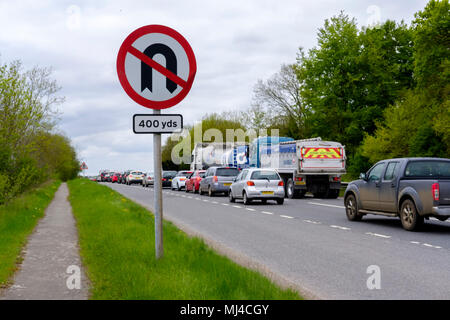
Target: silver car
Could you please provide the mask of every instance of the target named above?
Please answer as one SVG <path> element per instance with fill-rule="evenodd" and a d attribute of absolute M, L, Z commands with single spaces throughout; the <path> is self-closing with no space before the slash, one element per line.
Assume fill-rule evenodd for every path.
<path fill-rule="evenodd" d="M 142 181 L 142 186 L 144 187 L 148 187 L 150 185 L 154 186 L 154 176 L 153 172 L 148 172 L 144 177 Z"/>
<path fill-rule="evenodd" d="M 253 168 L 251 169 L 245 169 L 236 177 L 229 190 L 229 198 L 230 202 L 235 202 L 236 199 L 243 199 L 244 204 L 249 204 L 253 200 L 260 200 L 265 203 L 269 200 L 276 200 L 278 204 L 283 204 L 285 194 L 283 181 L 277 172 L 272 169 L 261 169 Z"/>

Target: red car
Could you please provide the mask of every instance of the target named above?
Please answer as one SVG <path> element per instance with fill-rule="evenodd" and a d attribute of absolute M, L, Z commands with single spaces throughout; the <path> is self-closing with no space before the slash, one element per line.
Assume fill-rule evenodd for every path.
<path fill-rule="evenodd" d="M 185 191 L 187 192 L 192 191 L 196 194 L 199 190 L 200 181 L 204 178 L 206 170 L 196 170 L 186 179 L 185 186 Z"/>
<path fill-rule="evenodd" d="M 112 175 L 111 180 L 112 183 L 116 182 L 117 184 L 119 181 L 119 179 L 121 174 L 120 173 L 116 173 Z"/>

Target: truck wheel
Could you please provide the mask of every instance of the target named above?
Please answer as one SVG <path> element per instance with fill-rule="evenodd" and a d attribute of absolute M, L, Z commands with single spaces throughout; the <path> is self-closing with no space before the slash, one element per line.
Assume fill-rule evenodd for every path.
<path fill-rule="evenodd" d="M 417 210 L 413 201 L 409 199 L 406 199 L 406 200 L 402 202 L 400 212 L 400 217 L 402 225 L 405 230 L 412 231 L 416 230 L 423 224 L 424 220 L 423 216 L 420 216 L 417 211 Z"/>
<path fill-rule="evenodd" d="M 290 199 L 294 198 L 295 196 L 294 182 L 293 181 L 290 177 L 287 181 L 286 186 L 286 196 Z"/>
<path fill-rule="evenodd" d="M 362 215 L 359 212 L 358 207 L 355 196 L 351 194 L 352 195 L 347 196 L 345 200 L 346 215 L 347 215 L 348 220 L 353 221 L 359 221 L 362 219 Z"/>

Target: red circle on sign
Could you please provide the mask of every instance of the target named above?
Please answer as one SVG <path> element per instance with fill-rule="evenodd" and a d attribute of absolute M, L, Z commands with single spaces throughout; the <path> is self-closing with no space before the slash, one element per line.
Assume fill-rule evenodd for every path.
<path fill-rule="evenodd" d="M 171 107 L 177 104 L 186 97 L 191 88 L 196 72 L 196 62 L 193 50 L 185 38 L 175 30 L 165 26 L 159 25 L 149 25 L 137 29 L 130 34 L 123 42 L 119 50 L 117 60 L 117 71 L 120 82 L 126 93 L 137 103 L 145 107 L 153 109 L 163 109 Z M 183 48 L 187 56 L 189 64 L 189 73 L 188 78 L 181 90 L 177 95 L 167 100 L 161 101 L 155 101 L 145 98 L 135 91 L 130 84 L 126 76 L 125 69 L 125 58 L 130 49 L 136 51 L 138 50 L 131 46 L 138 38 L 151 33 L 159 33 L 164 34 L 176 40 Z"/>

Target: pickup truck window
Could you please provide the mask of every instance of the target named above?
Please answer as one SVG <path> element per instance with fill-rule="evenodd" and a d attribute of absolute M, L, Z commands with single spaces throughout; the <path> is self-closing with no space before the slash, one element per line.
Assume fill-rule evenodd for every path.
<path fill-rule="evenodd" d="M 398 165 L 398 162 L 390 162 L 387 167 L 384 177 L 384 180 L 387 181 L 393 180 L 395 177 L 396 169 Z"/>
<path fill-rule="evenodd" d="M 374 167 L 372 169 L 369 174 L 369 176 L 368 180 L 371 181 L 379 181 L 381 177 L 381 175 L 384 169 L 385 165 L 385 163 L 382 163 L 378 164 Z"/>
<path fill-rule="evenodd" d="M 405 170 L 405 177 L 417 177 L 440 178 L 450 178 L 450 161 L 441 161 L 426 160 L 422 161 L 411 161 L 407 166 Z"/>

